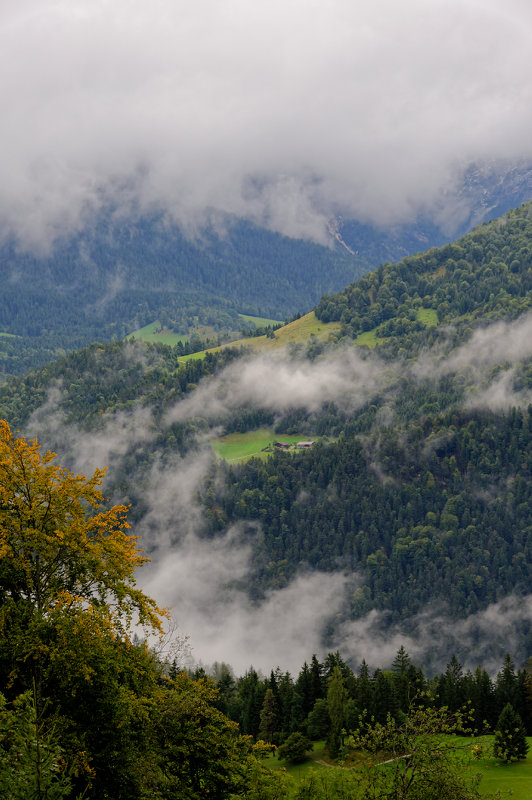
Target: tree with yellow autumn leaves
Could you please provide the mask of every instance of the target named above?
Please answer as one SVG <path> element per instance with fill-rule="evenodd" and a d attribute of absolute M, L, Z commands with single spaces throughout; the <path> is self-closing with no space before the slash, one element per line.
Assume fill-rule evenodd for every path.
<path fill-rule="evenodd" d="M 98 469 L 91 478 L 74 474 L 56 464 L 54 453 L 42 451 L 37 442 L 14 436 L 5 420 L 0 422 L 0 795 L 11 800 L 57 800 L 81 796 L 95 800 L 198 800 L 202 798 L 280 798 L 284 796 L 279 780 L 267 776 L 247 737 L 241 737 L 236 726 L 215 707 L 216 694 L 209 682 L 192 680 L 183 673 L 170 680 L 164 666 L 144 642 L 140 644 L 132 632 L 141 626 L 155 634 L 162 632 L 163 611 L 135 585 L 135 571 L 147 560 L 129 533 L 125 506 L 106 507 L 100 488 L 105 472 Z"/>
<path fill-rule="evenodd" d="M 45 617 L 56 612 L 95 614 L 117 634 L 125 635 L 135 613 L 140 622 L 158 631 L 161 627 L 161 612 L 153 601 L 135 587 L 134 572 L 146 559 L 138 549 L 136 537 L 127 534 L 126 506 L 104 509 L 100 486 L 106 471 L 98 469 L 91 478 L 74 474 L 54 463 L 55 454 L 42 451 L 37 443 L 14 437 L 6 421 L 0 421 L 0 555 L 2 566 L 2 602 L 23 602 L 31 616 Z"/>

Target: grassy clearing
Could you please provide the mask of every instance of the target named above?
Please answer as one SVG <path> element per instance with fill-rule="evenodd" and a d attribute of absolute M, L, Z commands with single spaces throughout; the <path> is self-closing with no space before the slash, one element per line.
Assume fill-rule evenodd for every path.
<path fill-rule="evenodd" d="M 417 319 L 424 323 L 426 326 L 431 327 L 438 325 L 438 315 L 436 309 L 426 308 L 419 308 L 417 312 Z"/>
<path fill-rule="evenodd" d="M 364 332 L 358 335 L 354 340 L 354 344 L 357 346 L 366 346 L 373 349 L 379 344 L 383 343 L 385 339 L 377 336 L 376 332 L 377 328 Z"/>
<path fill-rule="evenodd" d="M 532 755 L 524 761 L 507 765 L 502 764 L 490 755 L 493 744 L 493 736 L 476 737 L 456 737 L 457 744 L 463 747 L 464 772 L 466 776 L 472 778 L 480 775 L 479 793 L 487 797 L 498 796 L 503 799 L 510 797 L 514 800 L 532 800 Z M 294 765 L 284 761 L 279 761 L 274 755 L 264 759 L 265 765 L 274 771 L 285 770 L 292 779 L 287 797 L 293 797 L 301 780 L 308 776 L 311 771 L 355 769 L 363 764 L 359 756 L 351 765 L 338 766 L 330 763 L 324 751 L 325 742 L 314 742 L 313 750 L 302 764 Z M 471 755 L 472 747 L 480 743 L 484 752 L 479 760 L 473 759 Z M 532 736 L 527 738 L 532 753 Z M 388 769 L 390 765 L 383 765 L 381 769 Z"/>
<path fill-rule="evenodd" d="M 13 334 L 5 332 L 0 332 L 0 337 L 11 338 L 21 338 L 20 336 Z"/>
<path fill-rule="evenodd" d="M 171 346 L 175 346 L 180 341 L 184 343 L 190 339 L 190 335 L 186 334 L 180 334 L 161 328 L 159 321 L 155 321 L 132 333 L 125 338 L 130 339 L 139 339 L 148 343 L 160 342 Z"/>
<path fill-rule="evenodd" d="M 315 742 L 313 749 L 306 760 L 300 764 L 292 764 L 286 761 L 282 761 L 278 760 L 275 754 L 263 760 L 267 767 L 273 771 L 284 770 L 297 781 L 308 775 L 311 770 L 321 770 L 330 768 L 325 764 L 320 762 L 324 760 L 324 753 L 325 741 Z"/>
<path fill-rule="evenodd" d="M 280 328 L 274 332 L 274 338 L 269 338 L 265 336 L 244 338 L 213 348 L 183 357 L 184 360 L 203 358 L 207 352 L 216 352 L 225 347 L 247 347 L 256 352 L 266 352 L 278 350 L 290 345 L 305 344 L 313 336 L 320 340 L 326 340 L 331 336 L 335 336 L 340 332 L 341 324 L 336 322 L 324 323 L 317 319 L 314 312 L 310 313 Z"/>
<path fill-rule="evenodd" d="M 532 800 L 532 737 L 527 738 L 530 747 L 529 756 L 526 760 L 506 765 L 497 760 L 490 755 L 493 745 L 493 736 L 476 737 L 457 737 L 457 743 L 463 747 L 464 771 L 468 777 L 481 776 L 479 790 L 482 795 L 492 796 L 499 792 L 503 798 L 511 796 L 512 800 Z M 272 770 L 286 769 L 287 774 L 294 778 L 294 790 L 299 781 L 309 774 L 312 769 L 343 769 L 329 764 L 324 752 L 324 741 L 314 743 L 314 749 L 308 758 L 300 765 L 294 765 L 278 760 L 274 755 L 264 760 L 266 764 Z M 471 750 L 475 744 L 480 744 L 484 753 L 479 760 L 471 759 Z"/>
<path fill-rule="evenodd" d="M 238 317 L 248 324 L 250 323 L 254 324 L 258 327 L 265 327 L 269 325 L 275 325 L 284 323 L 282 320 L 277 320 L 261 317 L 243 314 L 238 313 Z"/>
<path fill-rule="evenodd" d="M 263 428 L 245 433 L 232 433 L 212 441 L 211 444 L 216 455 L 220 458 L 233 463 L 247 460 L 253 457 L 266 458 L 273 452 L 273 445 L 274 441 L 286 442 L 292 445 L 307 438 L 305 435 L 299 434 L 284 435 L 275 433 L 272 429 Z"/>
<path fill-rule="evenodd" d="M 375 328 L 360 334 L 354 340 L 354 344 L 357 346 L 366 346 L 372 349 L 386 341 L 386 338 L 377 336 L 377 326 Z M 424 323 L 427 327 L 437 326 L 439 322 L 437 312 L 435 309 L 431 309 L 419 308 L 417 312 L 417 319 Z"/>
<path fill-rule="evenodd" d="M 485 736 L 478 739 L 462 739 L 464 743 L 473 745 L 478 742 L 483 747 L 483 755 L 478 761 L 474 761 L 466 767 L 469 775 L 481 774 L 481 779 L 479 790 L 481 794 L 492 795 L 498 791 L 507 795 L 511 792 L 512 800 L 531 800 L 532 794 L 532 737 L 526 737 L 529 745 L 528 759 L 507 765 L 496 759 L 490 754 L 493 747 L 494 736 Z"/>
<path fill-rule="evenodd" d="M 284 347 L 290 343 L 305 343 L 311 336 L 315 336 L 318 340 L 326 340 L 331 336 L 335 336 L 339 334 L 342 325 L 338 322 L 324 323 L 320 321 L 313 311 L 284 326 L 275 332 L 275 339 L 265 340 L 275 347 Z"/>

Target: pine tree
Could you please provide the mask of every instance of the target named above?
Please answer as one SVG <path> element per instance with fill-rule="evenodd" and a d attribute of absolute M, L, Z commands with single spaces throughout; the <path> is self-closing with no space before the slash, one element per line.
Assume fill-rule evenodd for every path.
<path fill-rule="evenodd" d="M 279 730 L 280 724 L 278 704 L 271 686 L 266 691 L 260 714 L 260 722 L 259 737 L 268 742 L 273 742 L 275 733 Z"/>
<path fill-rule="evenodd" d="M 335 666 L 330 677 L 328 682 L 327 699 L 327 704 L 331 725 L 330 734 L 328 742 L 330 756 L 336 758 L 342 744 L 342 731 L 345 724 L 346 709 L 348 698 L 348 694 L 344 684 L 340 666 Z"/>
<path fill-rule="evenodd" d="M 494 756 L 508 763 L 512 761 L 525 759 L 527 754 L 528 748 L 524 726 L 520 717 L 509 702 L 507 703 L 500 714 L 495 731 Z"/>

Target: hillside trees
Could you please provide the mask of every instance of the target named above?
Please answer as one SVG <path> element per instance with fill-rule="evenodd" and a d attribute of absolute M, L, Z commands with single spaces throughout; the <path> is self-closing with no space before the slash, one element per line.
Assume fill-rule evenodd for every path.
<path fill-rule="evenodd" d="M 442 599 L 456 617 L 473 613 L 495 601 L 501 593 L 525 593 L 530 580 L 530 504 L 532 456 L 532 409 L 499 414 L 477 410 L 449 410 L 404 420 L 405 393 L 398 398 L 395 410 L 402 421 L 362 434 L 347 428 L 335 443 L 318 445 L 294 458 L 284 453 L 276 454 L 266 461 L 251 460 L 247 464 L 225 467 L 225 490 L 219 498 L 226 520 L 260 519 L 269 560 L 268 571 L 258 561 L 255 582 L 266 586 L 278 570 L 283 577 L 294 573 L 302 558 L 314 568 L 334 571 L 340 565 L 365 573 L 366 585 L 353 604 L 352 616 L 360 616 L 375 607 L 403 615 L 413 615 L 434 599 Z M 422 415 L 421 399 L 411 400 L 415 413 Z"/>
<path fill-rule="evenodd" d="M 140 628 L 157 633 L 161 630 L 162 610 L 135 585 L 134 571 L 146 560 L 128 530 L 125 506 L 106 507 L 99 487 L 104 473 L 100 469 L 90 478 L 73 474 L 55 463 L 54 453 L 40 451 L 38 443 L 15 437 L 5 421 L 0 426 L 0 781 L 2 796 L 35 800 L 70 799 L 82 795 L 89 800 L 190 800 L 252 797 L 264 770 L 255 757 L 251 743 L 216 706 L 216 693 L 210 681 L 193 681 L 183 673 L 167 678 L 165 666 L 143 642 L 137 642 L 133 634 Z M 277 783 L 264 772 L 265 788 L 262 798 L 282 797 Z"/>
<path fill-rule="evenodd" d="M 156 630 L 161 630 L 161 613 L 155 602 L 135 587 L 134 570 L 146 560 L 137 548 L 136 538 L 127 534 L 126 508 L 122 506 L 102 509 L 103 498 L 99 488 L 104 472 L 98 469 L 91 478 L 75 475 L 55 464 L 53 452 L 42 453 L 37 443 L 15 438 L 6 422 L 0 420 L 0 576 L 1 622 L 4 633 L 17 645 L 11 648 L 11 669 L 16 675 L 22 663 L 33 663 L 35 676 L 40 682 L 42 662 L 52 656 L 54 647 L 76 627 L 110 631 L 113 635 L 125 636 L 135 614 L 140 623 Z M 55 638 L 43 637 L 43 631 L 51 625 L 56 629 Z"/>
<path fill-rule="evenodd" d="M 412 351 L 438 338 L 439 332 L 436 323 L 458 322 L 457 331 L 460 338 L 467 336 L 467 323 L 480 318 L 512 319 L 531 307 L 532 274 L 529 244 L 532 229 L 531 204 L 527 204 L 511 211 L 501 219 L 480 226 L 454 244 L 431 249 L 421 255 L 409 256 L 395 264 L 386 263 L 335 295 L 322 297 L 316 309 L 316 315 L 323 321 L 342 321 L 343 335 L 355 337 L 364 331 L 375 329 L 381 354 L 396 355 L 402 347 Z"/>

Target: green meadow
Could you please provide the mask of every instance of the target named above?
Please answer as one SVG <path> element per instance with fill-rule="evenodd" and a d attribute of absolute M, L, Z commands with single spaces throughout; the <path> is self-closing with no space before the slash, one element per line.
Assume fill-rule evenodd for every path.
<path fill-rule="evenodd" d="M 500 791 L 502 796 L 511 796 L 512 800 L 531 800 L 532 796 L 532 737 L 526 737 L 529 747 L 528 758 L 522 761 L 506 764 L 494 758 L 491 754 L 494 738 L 493 736 L 485 736 L 478 739 L 463 740 L 471 743 L 471 747 L 478 741 L 483 751 L 479 760 L 473 760 L 466 768 L 470 775 L 481 774 L 481 779 L 479 790 L 482 794 L 493 795 Z"/>
<path fill-rule="evenodd" d="M 342 325 L 338 322 L 324 323 L 317 319 L 313 311 L 296 320 L 283 326 L 275 331 L 272 339 L 264 336 L 242 338 L 204 351 L 185 356 L 181 360 L 204 358 L 207 352 L 216 352 L 226 347 L 248 347 L 255 352 L 267 352 L 281 349 L 290 345 L 305 345 L 313 336 L 320 340 L 326 340 L 330 337 L 336 337 Z M 271 323 L 272 319 L 264 321 Z M 261 318 L 252 318 L 258 320 Z"/>
<path fill-rule="evenodd" d="M 274 325 L 283 324 L 283 320 L 276 320 L 262 317 L 243 314 L 239 313 L 238 315 L 240 319 L 249 324 L 250 323 L 254 324 L 258 327 L 265 327 L 270 325 Z"/>
<path fill-rule="evenodd" d="M 365 346 L 373 349 L 379 344 L 386 340 L 377 336 L 376 332 L 377 328 L 364 332 L 358 335 L 354 340 L 354 344 L 357 346 Z"/>
<path fill-rule="evenodd" d="M 299 764 L 293 764 L 287 761 L 279 760 L 275 754 L 265 759 L 264 762 L 272 771 L 285 770 L 293 778 L 298 780 L 308 775 L 313 769 L 320 770 L 332 768 L 331 767 L 324 752 L 325 745 L 325 741 L 313 742 L 313 750 L 309 753 L 309 757 Z"/>
<path fill-rule="evenodd" d="M 491 756 L 494 736 L 484 736 L 479 738 L 457 737 L 457 741 L 464 749 L 464 773 L 471 778 L 480 775 L 479 791 L 482 795 L 493 796 L 499 792 L 502 800 L 506 797 L 516 800 L 532 800 L 532 737 L 528 737 L 529 754 L 527 759 L 507 765 Z M 271 770 L 285 769 L 294 780 L 295 785 L 312 770 L 333 769 L 347 769 L 351 768 L 331 765 L 324 753 L 324 741 L 314 743 L 314 749 L 303 763 L 295 765 L 279 760 L 273 755 L 264 761 Z M 472 757 L 472 749 L 476 744 L 480 745 L 482 753 L 478 760 Z"/>
<path fill-rule="evenodd" d="M 245 461 L 253 457 L 266 458 L 273 452 L 273 443 L 277 441 L 286 442 L 293 445 L 308 438 L 305 434 L 276 434 L 272 429 L 262 428 L 257 430 L 244 433 L 231 433 L 211 441 L 213 449 L 217 456 L 229 462 Z"/>
<path fill-rule="evenodd" d="M 131 339 L 133 338 L 152 343 L 158 342 L 174 346 L 180 341 L 184 343 L 188 341 L 193 334 L 203 338 L 211 338 L 216 336 L 216 330 L 210 326 L 199 326 L 193 330 L 186 333 L 178 333 L 162 328 L 158 319 L 147 325 L 129 334 L 127 338 Z M 243 314 L 238 314 L 239 318 L 245 323 L 263 327 L 270 325 L 282 324 L 282 321 L 261 317 Z M 0 334 L 1 335 L 10 336 L 10 334 Z"/>
<path fill-rule="evenodd" d="M 130 334 L 127 339 L 139 339 L 148 343 L 160 342 L 174 347 L 180 341 L 184 343 L 191 337 L 187 334 L 180 334 L 161 328 L 159 321 L 155 321 Z"/>
<path fill-rule="evenodd" d="M 439 321 L 437 311 L 431 308 L 419 308 L 417 312 L 417 319 L 424 323 L 426 326 L 431 327 L 437 326 Z"/>
<path fill-rule="evenodd" d="M 374 328 L 359 334 L 354 340 L 354 344 L 358 346 L 365 346 L 372 349 L 387 340 L 385 338 L 377 336 L 378 325 Z M 428 327 L 434 327 L 438 325 L 438 317 L 436 309 L 426 308 L 419 308 L 417 311 L 417 319 L 424 323 Z"/>

